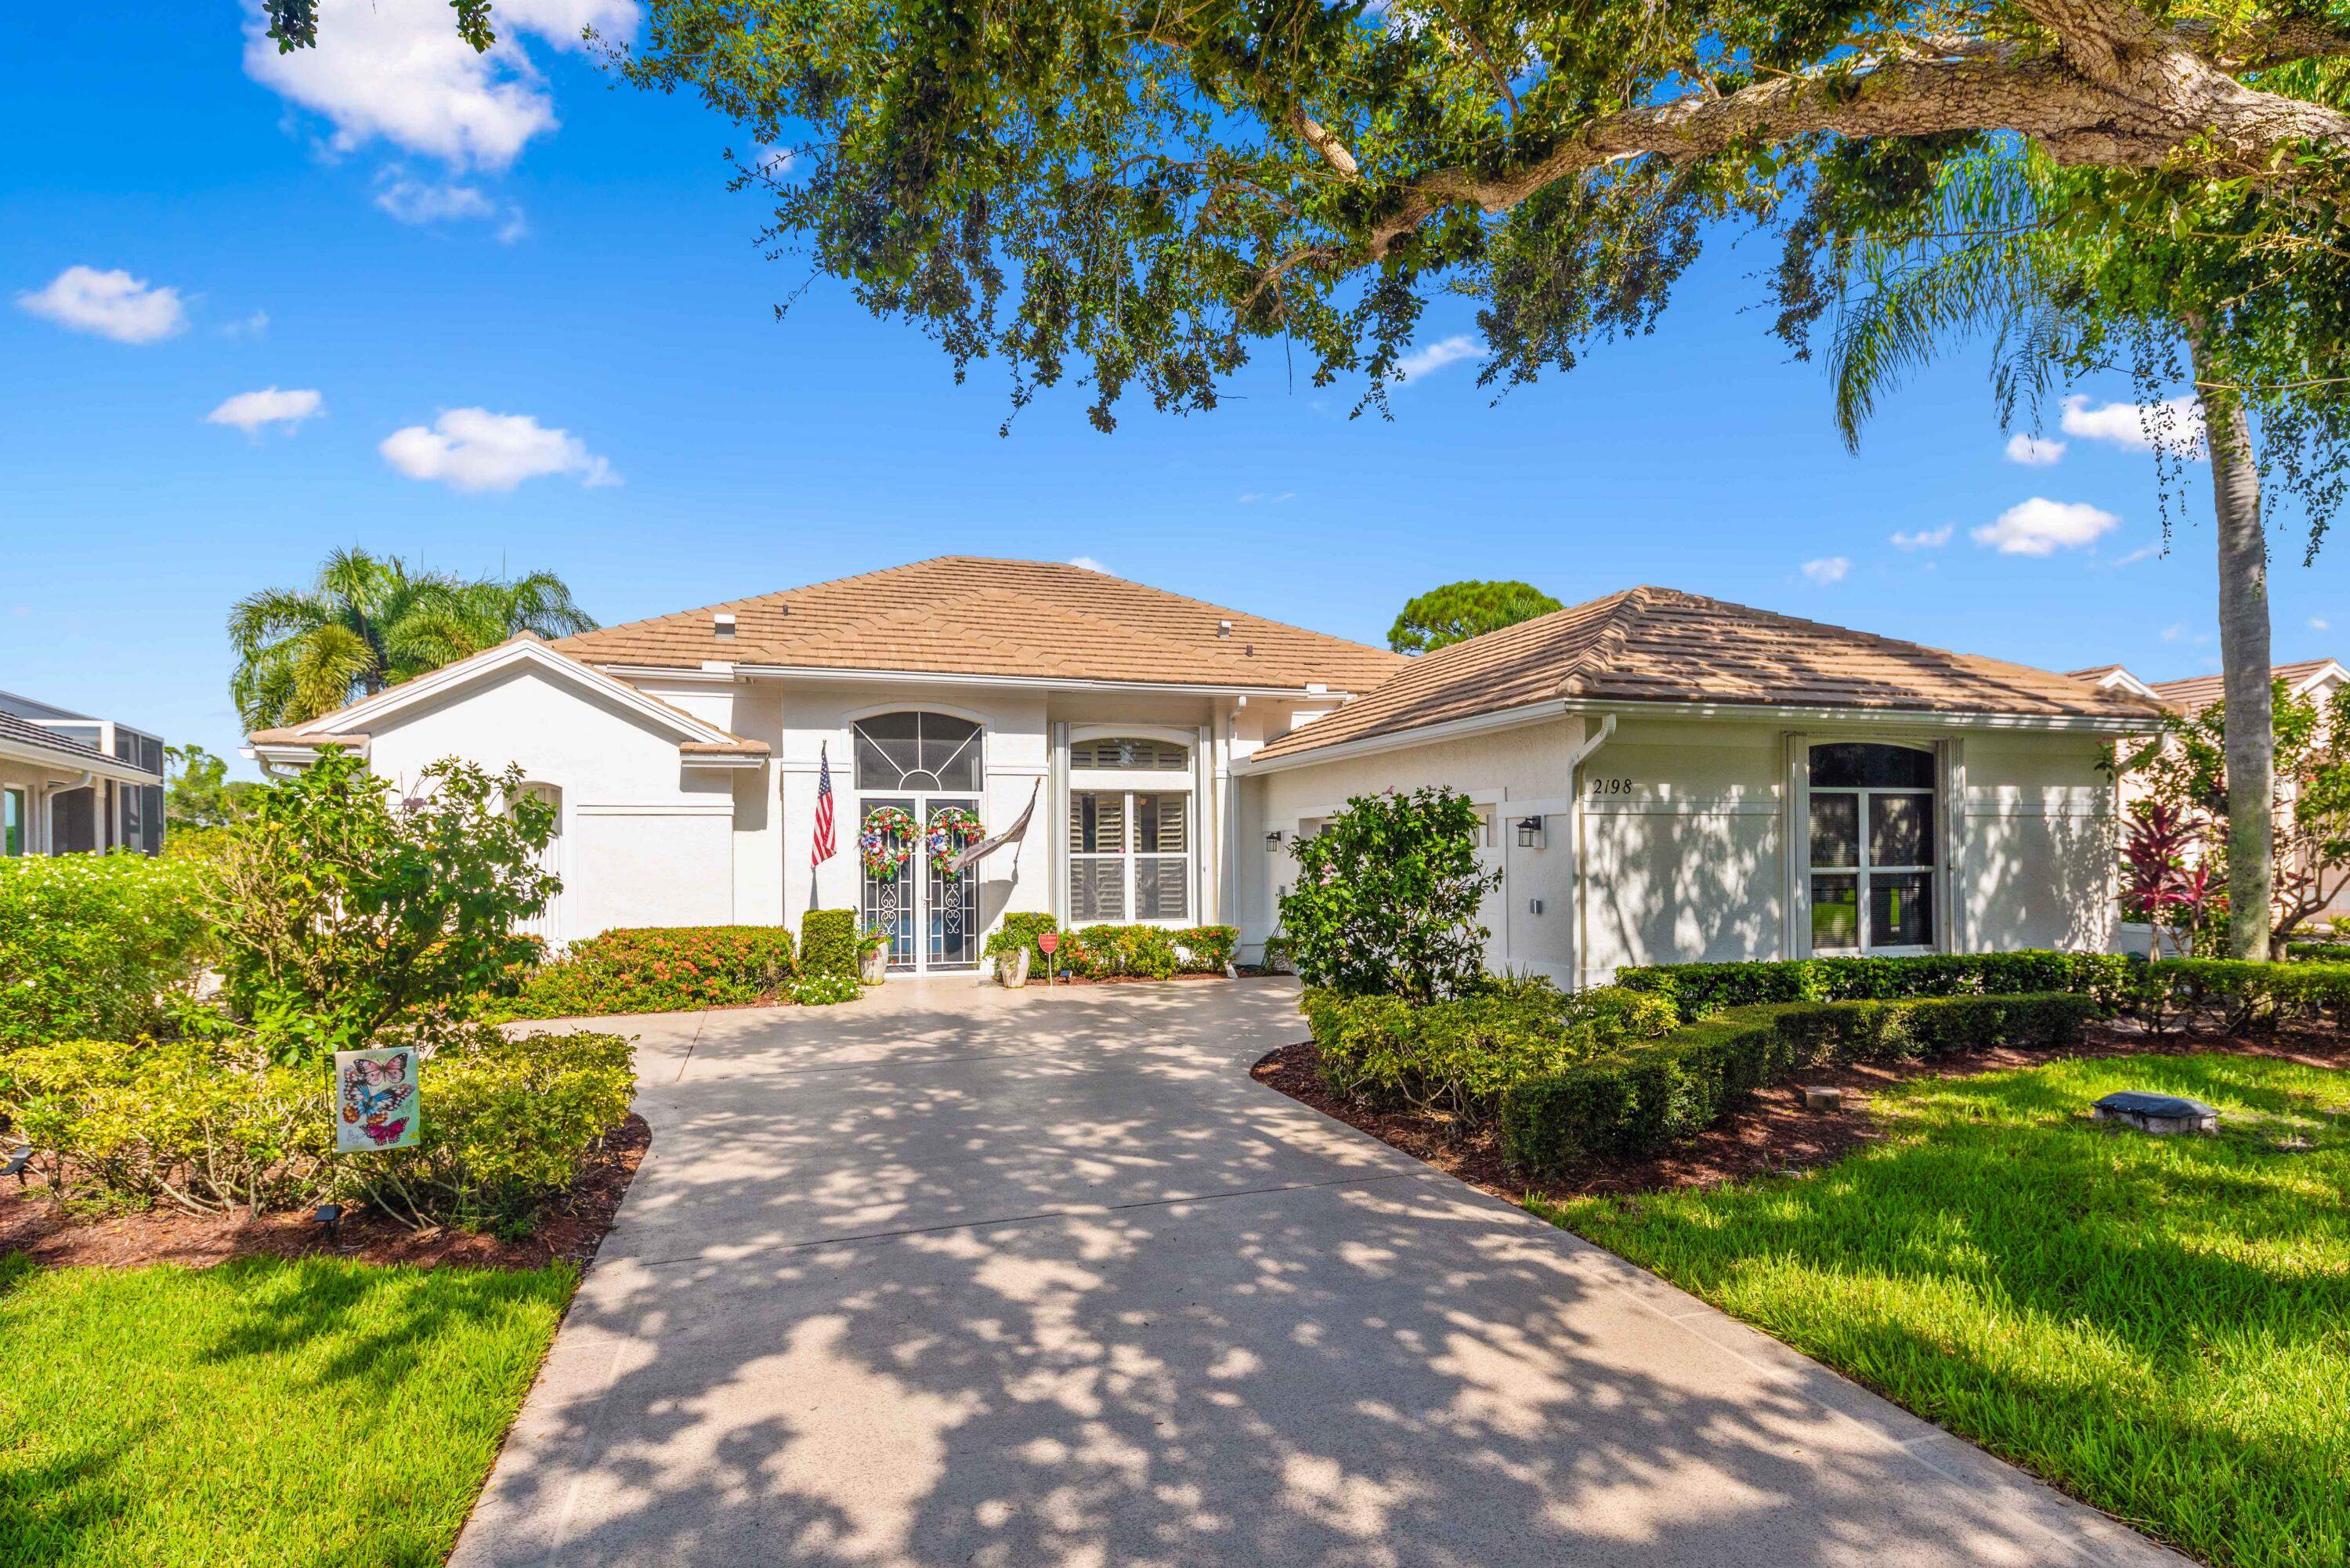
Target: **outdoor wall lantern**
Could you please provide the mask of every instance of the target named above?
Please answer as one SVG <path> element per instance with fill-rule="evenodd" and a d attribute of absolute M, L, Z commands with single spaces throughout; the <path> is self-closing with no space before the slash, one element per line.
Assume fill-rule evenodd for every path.
<path fill-rule="evenodd" d="M 1542 815 L 1530 815 L 1520 819 L 1515 823 L 1517 845 L 1521 847 L 1531 848 L 1542 847 L 1544 819 Z"/>
<path fill-rule="evenodd" d="M 1268 853 L 1276 853 L 1283 839 L 1283 834 L 1278 830 L 1268 831 L 1265 836 L 1265 848 Z"/>

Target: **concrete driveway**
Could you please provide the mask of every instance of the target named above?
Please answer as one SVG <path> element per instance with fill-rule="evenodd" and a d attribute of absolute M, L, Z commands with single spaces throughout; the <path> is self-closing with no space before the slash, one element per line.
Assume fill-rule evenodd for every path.
<path fill-rule="evenodd" d="M 1288 983 L 1253 981 L 1000 992 L 959 981 L 897 982 L 843 1008 L 673 1015 L 634 1023 L 652 1148 L 452 1559 L 459 1568 L 510 1564 L 1329 1564 L 1499 1568 L 1518 1564 L 2127 1564 L 2182 1562 L 1636 1269 L 1252 1082 L 1247 1064 L 1303 1033 Z"/>

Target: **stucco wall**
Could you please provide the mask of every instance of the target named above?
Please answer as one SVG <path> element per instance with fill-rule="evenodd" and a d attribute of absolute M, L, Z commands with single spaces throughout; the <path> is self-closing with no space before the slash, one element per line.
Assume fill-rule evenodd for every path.
<path fill-rule="evenodd" d="M 1572 783 L 1565 768 L 1584 733 L 1582 721 L 1568 720 L 1247 777 L 1242 789 L 1239 861 L 1243 942 L 1263 941 L 1295 862 L 1262 850 L 1266 831 L 1290 835 L 1352 794 L 1444 784 L 1494 805 L 1503 888 L 1485 909 L 1501 962 L 1571 982 L 1599 983 L 1625 964 L 1779 959 L 1788 950 L 1789 826 L 1786 766 L 1789 723 L 1775 721 L 1626 719 Z M 1895 729 L 1804 724 L 1808 742 L 1879 739 L 1929 745 L 1956 738 L 1967 779 L 1961 832 L 1945 887 L 1959 901 L 1956 945 L 1974 951 L 2041 947 L 2108 950 L 2116 939 L 2112 898 L 2113 791 L 2097 768 L 2097 736 L 1981 731 L 1928 724 Z M 1510 824 L 1534 812 L 1545 817 L 1543 848 L 1519 848 Z"/>
<path fill-rule="evenodd" d="M 733 843 L 734 774 L 681 766 L 676 736 L 613 701 L 525 666 L 501 670 L 429 704 L 390 716 L 373 731 L 369 767 L 404 791 L 415 789 L 425 767 L 448 756 L 461 756 L 494 772 L 517 763 L 531 780 L 563 791 L 563 822 L 556 865 L 565 885 L 554 927 L 563 940 L 576 940 L 612 927 L 723 923 L 762 916 L 737 914 Z"/>

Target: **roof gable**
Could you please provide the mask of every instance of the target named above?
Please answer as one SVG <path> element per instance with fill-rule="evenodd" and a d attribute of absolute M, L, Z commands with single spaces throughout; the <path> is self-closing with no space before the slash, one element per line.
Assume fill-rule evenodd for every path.
<path fill-rule="evenodd" d="M 2215 673 L 2150 684 L 2150 691 L 2166 705 L 2190 716 L 2220 701 L 2224 695 L 2224 674 Z M 2282 680 L 2295 695 L 2305 695 L 2350 680 L 2350 670 L 2333 659 L 2319 659 L 2276 665 L 2272 670 L 2272 680 Z"/>
<path fill-rule="evenodd" d="M 577 634 L 552 646 L 597 665 L 697 669 L 711 659 L 749 666 L 1245 688 L 1323 686 L 1366 691 L 1402 668 L 1404 659 L 1385 649 L 1255 617 L 1092 570 L 1060 563 L 941 557 L 914 564 Z M 712 622 L 720 612 L 734 616 L 735 636 L 721 639 Z"/>
<path fill-rule="evenodd" d="M 1551 701 L 1720 704 L 2049 718 L 2152 719 L 2158 711 L 2142 698 L 2031 667 L 1944 650 L 1661 587 L 1644 586 L 1467 640 L 1421 657 L 1379 689 L 1257 752 L 1270 758 Z"/>
<path fill-rule="evenodd" d="M 304 722 L 255 732 L 250 738 L 257 746 L 304 748 L 362 744 L 374 732 L 410 709 L 435 701 L 502 670 L 525 665 L 565 683 L 590 691 L 641 718 L 697 753 L 765 754 L 764 743 L 748 741 L 551 648 L 532 634 L 522 633 L 508 641 Z"/>

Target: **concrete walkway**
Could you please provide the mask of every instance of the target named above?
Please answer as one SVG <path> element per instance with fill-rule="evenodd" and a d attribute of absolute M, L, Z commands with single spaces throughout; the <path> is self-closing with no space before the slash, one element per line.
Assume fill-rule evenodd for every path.
<path fill-rule="evenodd" d="M 1000 992 L 960 981 L 893 983 L 847 1007 L 670 1016 L 633 1023 L 652 1149 L 452 1559 L 458 1568 L 511 1564 L 1335 1565 L 1647 1565 L 2177 1564 L 2181 1561 L 1623 1262 L 1252 1082 L 1246 1064 L 1302 1033 L 1292 986 L 1274 981 Z"/>

